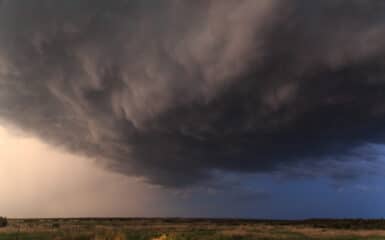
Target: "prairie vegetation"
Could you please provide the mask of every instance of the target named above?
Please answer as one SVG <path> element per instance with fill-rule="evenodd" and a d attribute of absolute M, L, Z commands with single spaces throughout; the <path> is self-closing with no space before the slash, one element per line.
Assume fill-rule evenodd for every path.
<path fill-rule="evenodd" d="M 385 239 L 385 220 L 318 220 L 296 221 L 275 221 L 204 219 L 93 219 L 10 219 L 7 226 L 0 229 L 0 240 L 106 240 L 250 240 L 258 239 L 269 240 L 303 240 L 307 239 L 324 240 L 330 239 L 337 240 L 369 239 L 374 240 Z"/>

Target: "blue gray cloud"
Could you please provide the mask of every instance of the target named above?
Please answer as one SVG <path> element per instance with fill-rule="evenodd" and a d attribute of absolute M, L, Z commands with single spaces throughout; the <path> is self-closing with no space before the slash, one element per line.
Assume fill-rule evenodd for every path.
<path fill-rule="evenodd" d="M 384 140 L 385 92 L 385 3 L 380 0 L 365 1 L 353 0 L 294 0 L 162 1 L 40 0 L 30 1 L 2 0 L 0 11 L 0 118 L 7 123 L 23 129 L 54 145 L 59 145 L 71 151 L 98 159 L 110 168 L 128 175 L 140 176 L 152 183 L 167 186 L 180 187 L 211 179 L 213 171 L 229 171 L 243 173 L 270 173 L 301 165 L 322 165 L 325 159 L 345 162 L 354 161 L 350 156 L 355 148 L 371 143 L 382 144 Z"/>

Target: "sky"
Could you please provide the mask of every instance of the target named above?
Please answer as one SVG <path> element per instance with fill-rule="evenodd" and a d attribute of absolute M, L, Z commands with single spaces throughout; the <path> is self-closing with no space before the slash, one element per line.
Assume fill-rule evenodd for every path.
<path fill-rule="evenodd" d="M 90 158 L 70 154 L 57 147 L 50 146 L 36 138 L 24 135 L 17 131 L 0 127 L 0 190 L 1 194 L 0 203 L 1 215 L 20 218 L 49 217 L 226 217 L 284 219 L 298 219 L 318 217 L 351 217 L 380 218 L 385 216 L 382 205 L 385 200 L 384 176 L 372 176 L 354 180 L 344 181 L 321 178 L 300 178 L 294 179 L 280 176 L 260 175 L 239 176 L 232 174 L 221 174 L 221 182 L 182 189 L 169 189 L 151 185 L 139 179 L 108 171 L 98 165 Z"/>
<path fill-rule="evenodd" d="M 95 0 L 0 0 L 0 215 L 15 217 L 226 217 L 297 219 L 301 218 L 338 217 L 385 218 L 381 206 L 385 199 L 385 124 L 385 3 L 381 0 L 364 1 L 356 0 L 240 0 L 170 1 L 124 0 L 109 1 Z"/>

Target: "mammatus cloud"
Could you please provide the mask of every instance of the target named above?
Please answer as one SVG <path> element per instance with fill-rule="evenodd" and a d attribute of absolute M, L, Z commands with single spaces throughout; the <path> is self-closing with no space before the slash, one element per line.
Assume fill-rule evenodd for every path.
<path fill-rule="evenodd" d="M 364 1 L 356 0 L 274 0 L 182 1 L 174 0 L 158 2 L 117 0 L 112 2 L 97 0 L 37 0 L 33 1 L 3 0 L 0 9 L 0 115 L 3 120 L 32 133 L 53 144 L 64 146 L 70 151 L 86 154 L 107 162 L 112 169 L 130 175 L 142 176 L 152 183 L 169 186 L 182 186 L 206 180 L 213 170 L 244 172 L 269 172 L 299 164 L 319 164 L 325 158 L 336 156 L 342 161 L 349 161 L 349 151 L 367 143 L 384 143 L 385 92 L 385 3 L 381 0 Z"/>

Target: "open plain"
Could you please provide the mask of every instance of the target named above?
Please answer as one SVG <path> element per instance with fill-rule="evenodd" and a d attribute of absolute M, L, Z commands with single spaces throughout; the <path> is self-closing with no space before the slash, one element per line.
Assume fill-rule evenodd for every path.
<path fill-rule="evenodd" d="M 127 219 L 83 218 L 85 219 L 10 219 L 7 227 L 0 228 L 0 240 L 118 240 L 235 240 L 262 239 L 266 240 L 283 239 L 291 240 L 312 239 L 323 240 L 332 239 L 337 240 L 370 239 L 374 240 L 385 239 L 385 220 L 316 220 L 294 221 L 244 220 L 230 219 L 180 219 L 176 218 L 148 219 L 141 219 L 137 218 Z"/>

